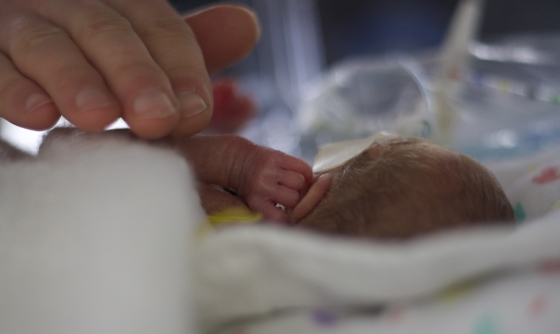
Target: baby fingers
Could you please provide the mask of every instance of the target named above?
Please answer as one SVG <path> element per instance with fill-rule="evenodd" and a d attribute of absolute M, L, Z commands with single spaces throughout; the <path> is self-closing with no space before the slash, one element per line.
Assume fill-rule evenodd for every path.
<path fill-rule="evenodd" d="M 292 171 L 301 174 L 304 178 L 305 181 L 310 182 L 313 177 L 313 173 L 311 167 L 304 161 L 298 158 L 289 155 L 285 155 L 281 161 L 280 167 L 288 171 Z"/>
<path fill-rule="evenodd" d="M 252 211 L 263 214 L 264 218 L 268 220 L 277 219 L 279 217 L 283 217 L 282 221 L 287 221 L 287 217 L 283 211 L 276 207 L 277 203 L 287 208 L 292 208 L 296 206 L 300 198 L 298 191 L 289 188 L 278 184 L 271 187 L 266 187 L 267 189 L 262 189 L 257 192 L 252 192 L 252 195 L 248 196 L 245 200 Z M 275 211 L 283 212 L 281 214 Z"/>
<path fill-rule="evenodd" d="M 293 189 L 281 185 L 277 185 L 272 193 L 272 200 L 276 203 L 280 204 L 287 208 L 292 208 L 296 206 L 299 201 L 300 197 L 299 192 Z"/>
<path fill-rule="evenodd" d="M 285 223 L 289 221 L 289 218 L 286 212 L 281 209 L 277 207 L 275 202 L 266 200 L 260 200 L 255 203 L 249 203 L 250 208 L 254 211 L 259 213 L 263 215 L 264 220 L 268 222 L 280 222 Z"/>
<path fill-rule="evenodd" d="M 298 192 L 305 188 L 306 184 L 306 179 L 304 175 L 300 173 L 289 170 L 286 170 L 281 173 L 279 180 L 279 184 L 294 190 L 298 191 Z"/>

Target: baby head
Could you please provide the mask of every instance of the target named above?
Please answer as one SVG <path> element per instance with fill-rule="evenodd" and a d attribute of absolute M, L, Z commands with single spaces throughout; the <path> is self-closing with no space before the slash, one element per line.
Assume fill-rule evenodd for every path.
<path fill-rule="evenodd" d="M 336 235 L 390 239 L 404 239 L 431 232 L 479 224 L 510 222 L 514 220 L 513 210 L 498 182 L 490 172 L 472 158 L 421 139 L 394 139 L 377 142 L 342 166 L 317 177 L 309 190 L 292 213 L 292 220 L 297 226 Z"/>

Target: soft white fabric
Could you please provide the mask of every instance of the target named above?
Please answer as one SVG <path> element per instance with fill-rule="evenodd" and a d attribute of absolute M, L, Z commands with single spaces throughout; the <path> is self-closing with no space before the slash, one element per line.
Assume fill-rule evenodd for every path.
<path fill-rule="evenodd" d="M 560 308 L 560 270 L 542 269 L 512 272 L 457 286 L 416 302 L 394 302 L 379 308 L 370 307 L 338 309 L 321 308 L 293 309 L 227 326 L 216 332 L 220 334 L 275 334 L 294 333 L 317 334 L 321 333 L 338 334 L 369 334 L 373 333 L 412 334 L 541 334 L 558 333 Z"/>
<path fill-rule="evenodd" d="M 64 144 L 44 146 L 38 158 L 0 162 L 0 333 L 20 334 L 39 333 L 52 334 L 123 333 L 194 333 L 188 251 L 189 226 L 200 222 L 203 216 L 188 168 L 184 160 L 172 152 L 135 143 L 125 138 L 67 133 L 59 137 Z"/>
<path fill-rule="evenodd" d="M 553 212 L 560 208 L 560 147 L 555 147 L 530 157 L 526 157 L 518 159 L 494 163 L 490 163 L 488 167 L 494 172 L 500 182 L 503 186 L 507 196 L 514 208 L 517 219 L 520 223 L 538 218 Z"/>
<path fill-rule="evenodd" d="M 358 243 L 353 241 L 330 239 L 264 226 L 230 228 L 208 238 L 198 250 L 196 274 L 200 283 L 197 290 L 201 312 L 207 322 L 217 322 L 238 317 L 260 315 L 279 309 L 303 307 L 374 305 L 406 299 L 410 300 L 426 296 L 446 288 L 453 284 L 482 275 L 513 268 L 522 268 L 560 257 L 560 213 L 512 230 L 483 229 L 426 238 L 411 242 L 390 244 Z"/>

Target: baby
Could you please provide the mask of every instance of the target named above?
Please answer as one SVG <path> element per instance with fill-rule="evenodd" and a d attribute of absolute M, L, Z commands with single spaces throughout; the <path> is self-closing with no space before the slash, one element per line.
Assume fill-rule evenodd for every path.
<path fill-rule="evenodd" d="M 488 170 L 471 158 L 421 139 L 392 139 L 376 142 L 360 154 L 341 166 L 311 178 L 311 169 L 301 160 L 251 143 L 239 137 L 231 136 L 201 136 L 184 139 L 176 143 L 192 163 L 199 178 L 204 183 L 199 189 L 203 206 L 209 215 L 231 207 L 243 208 L 247 204 L 251 210 L 261 212 L 266 220 L 287 221 L 298 227 L 330 234 L 363 237 L 401 239 L 444 229 L 457 228 L 469 225 L 495 223 L 511 223 L 514 219 L 513 210 L 498 182 Z M 215 184 L 236 191 L 240 198 L 208 185 Z M 285 207 L 286 213 L 275 207 L 277 203 Z"/>
<path fill-rule="evenodd" d="M 291 221 L 299 227 L 330 234 L 391 239 L 403 239 L 431 232 L 474 225 L 494 223 L 510 223 L 514 221 L 513 209 L 498 182 L 490 172 L 472 158 L 418 138 L 410 139 L 392 139 L 375 142 L 367 149 L 343 165 L 315 177 L 313 185 L 291 213 Z"/>
<path fill-rule="evenodd" d="M 330 234 L 358 237 L 402 239 L 430 232 L 476 224 L 514 222 L 513 210 L 500 186 L 491 173 L 471 158 L 421 139 L 391 139 L 375 142 L 362 152 L 340 166 L 314 176 L 310 166 L 302 160 L 271 149 L 259 146 L 241 137 L 232 135 L 200 135 L 186 138 L 167 139 L 158 143 L 177 150 L 190 162 L 199 183 L 198 190 L 203 207 L 209 216 L 235 207 L 260 213 L 265 221 L 288 223 L 297 227 Z M 111 131 L 103 134 L 87 135 L 73 129 L 55 129 L 45 138 L 40 151 L 50 145 L 64 145 L 69 136 L 124 136 L 136 140 L 128 130 Z"/>

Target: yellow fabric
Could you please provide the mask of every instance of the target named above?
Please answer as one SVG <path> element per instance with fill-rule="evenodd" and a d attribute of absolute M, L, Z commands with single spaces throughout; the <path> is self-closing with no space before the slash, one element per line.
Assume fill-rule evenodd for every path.
<path fill-rule="evenodd" d="M 230 209 L 219 212 L 213 215 L 208 216 L 208 221 L 213 227 L 217 227 L 229 224 L 246 224 L 255 223 L 262 220 L 262 215 L 251 211 L 247 209 L 239 208 L 233 208 L 235 209 Z"/>
<path fill-rule="evenodd" d="M 207 216 L 207 220 L 197 225 L 194 231 L 194 236 L 195 240 L 200 240 L 212 232 L 216 228 L 231 224 L 249 224 L 256 223 L 262 220 L 262 215 L 251 211 L 247 209 L 237 208 L 233 209 L 229 209 L 216 213 L 217 214 Z"/>

